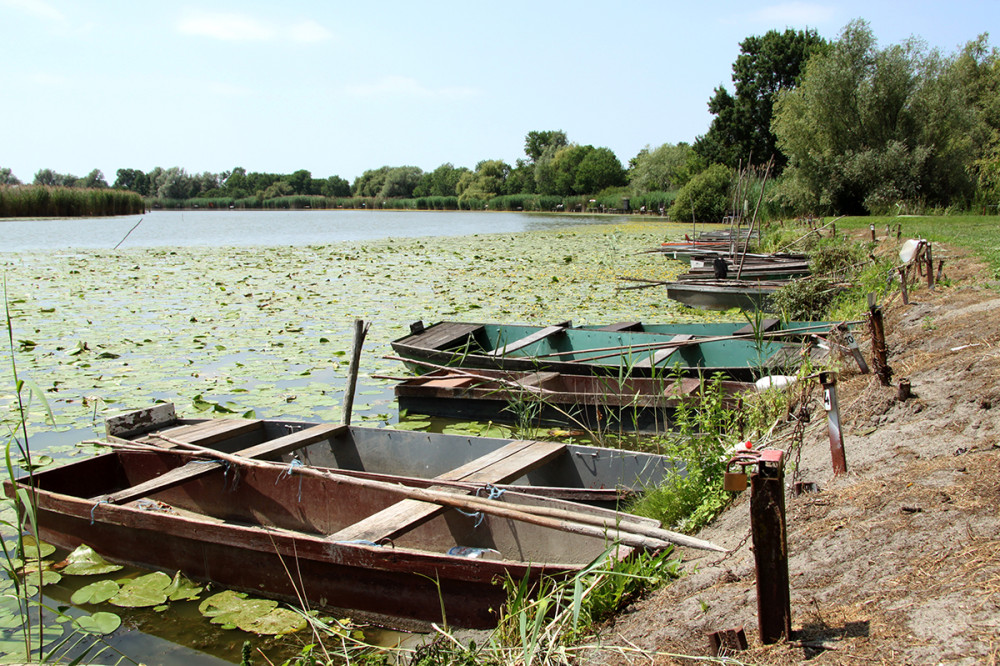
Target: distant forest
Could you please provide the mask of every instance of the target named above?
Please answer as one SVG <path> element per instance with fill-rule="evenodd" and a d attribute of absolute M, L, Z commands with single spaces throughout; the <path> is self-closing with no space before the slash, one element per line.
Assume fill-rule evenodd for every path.
<path fill-rule="evenodd" d="M 917 38 L 881 49 L 865 20 L 849 22 L 836 41 L 826 41 L 814 31 L 773 31 L 744 39 L 732 68 L 733 91 L 719 85 L 707 104 L 714 118 L 707 132 L 692 142 L 647 147 L 623 164 L 610 148 L 575 143 L 561 130 L 529 131 L 524 139 L 524 156 L 513 164 L 485 158 L 472 169 L 446 163 L 429 172 L 413 166 L 384 166 L 366 171 L 352 183 L 338 176 L 315 178 L 307 169 L 288 174 L 249 172 L 240 166 L 221 173 L 188 174 L 183 168 L 119 169 L 112 184 L 96 169 L 83 178 L 44 169 L 34 175 L 32 186 L 121 190 L 137 194 L 151 208 L 361 208 L 619 211 L 628 208 L 684 220 L 713 221 L 758 201 L 735 201 L 734 193 L 760 193 L 764 212 L 770 216 L 969 212 L 998 213 L 1000 202 L 1000 54 L 984 33 L 951 55 L 930 49 Z M 0 170 L 0 193 L 22 184 L 9 168 Z"/>

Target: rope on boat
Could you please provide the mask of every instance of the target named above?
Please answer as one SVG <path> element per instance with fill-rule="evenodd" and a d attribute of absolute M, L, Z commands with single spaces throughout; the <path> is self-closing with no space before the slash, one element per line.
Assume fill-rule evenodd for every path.
<path fill-rule="evenodd" d="M 99 504 L 110 504 L 109 500 L 103 499 L 99 499 L 93 506 L 90 512 L 90 524 L 93 525 L 95 520 L 94 513 Z"/>
<path fill-rule="evenodd" d="M 283 477 L 290 478 L 293 474 L 294 467 L 302 467 L 303 465 L 302 461 L 297 458 L 292 458 L 285 470 L 277 475 L 275 486 Z M 298 494 L 298 502 L 301 503 L 302 499 L 302 476 L 299 474 L 298 481 L 299 479 Z"/>

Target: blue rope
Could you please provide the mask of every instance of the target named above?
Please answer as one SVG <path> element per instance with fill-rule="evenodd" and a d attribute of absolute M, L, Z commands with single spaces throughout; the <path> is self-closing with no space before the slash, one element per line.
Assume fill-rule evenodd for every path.
<path fill-rule="evenodd" d="M 476 523 L 475 521 L 474 527 L 478 528 L 481 524 L 485 518 L 485 514 L 481 512 L 467 512 L 459 508 L 455 507 L 455 510 L 462 514 L 471 518 L 476 518 Z"/>
<path fill-rule="evenodd" d="M 275 485 L 284 477 L 292 477 L 293 468 L 298 467 L 302 467 L 303 463 L 297 458 L 292 458 L 287 468 L 279 474 L 275 481 Z M 299 475 L 298 502 L 301 503 L 302 499 L 302 477 Z"/>
<path fill-rule="evenodd" d="M 90 514 L 90 525 L 93 525 L 95 520 L 94 513 L 98 505 L 102 504 L 110 504 L 109 500 L 101 499 L 96 502 L 92 508 Z"/>

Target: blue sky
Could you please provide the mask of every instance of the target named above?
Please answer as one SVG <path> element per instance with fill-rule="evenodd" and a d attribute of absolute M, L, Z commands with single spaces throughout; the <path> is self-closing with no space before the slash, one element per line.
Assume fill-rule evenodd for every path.
<path fill-rule="evenodd" d="M 706 131 L 712 118 L 705 105 L 718 84 L 731 85 L 731 67 L 743 38 L 775 29 L 811 27 L 831 40 L 855 17 L 867 20 L 882 47 L 916 36 L 948 54 L 985 31 L 1000 45 L 1000 3 L 996 0 L 778 2 L 620 0 L 616 3 L 587 1 L 427 2 L 255 1 L 0 0 L 0 164 L 28 183 L 41 167 L 81 176 L 98 167 L 112 183 L 118 168 L 184 167 L 190 174 L 234 168 L 282 173 L 308 168 L 316 178 L 338 175 L 352 181 L 364 171 L 384 165 L 414 165 L 428 171 L 446 162 L 473 168 L 482 158 L 513 162 L 523 155 L 524 135 L 531 130 L 563 129 L 572 142 L 610 147 L 624 164 L 645 146 L 689 141 Z"/>

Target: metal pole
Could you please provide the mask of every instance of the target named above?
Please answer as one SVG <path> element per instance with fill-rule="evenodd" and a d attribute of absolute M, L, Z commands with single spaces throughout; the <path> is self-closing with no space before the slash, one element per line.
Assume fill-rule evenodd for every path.
<path fill-rule="evenodd" d="M 901 289 L 902 300 L 904 305 L 908 305 L 909 303 L 907 281 L 907 267 L 900 267 L 898 270 L 900 275 Z"/>
<path fill-rule="evenodd" d="M 836 391 L 837 374 L 832 372 L 820 372 L 820 380 L 824 390 L 824 406 L 828 416 L 828 427 L 833 469 L 835 475 L 846 474 L 847 466 Z"/>
<path fill-rule="evenodd" d="M 791 637 L 791 618 L 784 490 L 783 452 L 775 450 L 763 450 L 756 471 L 750 477 L 751 495 L 750 499 L 751 527 L 755 559 L 759 633 L 762 643 L 771 644 Z"/>
<path fill-rule="evenodd" d="M 890 386 L 892 371 L 887 362 L 887 353 L 883 318 L 881 307 L 875 304 L 873 295 L 869 293 L 869 325 L 872 336 L 873 362 L 874 372 L 878 375 L 883 386 Z"/>

